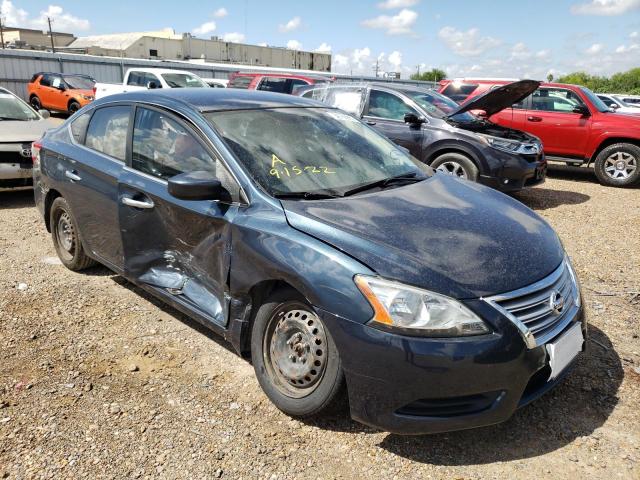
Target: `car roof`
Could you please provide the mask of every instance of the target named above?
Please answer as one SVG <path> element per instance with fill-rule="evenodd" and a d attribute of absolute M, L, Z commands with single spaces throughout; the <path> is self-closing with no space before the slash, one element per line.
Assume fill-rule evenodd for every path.
<path fill-rule="evenodd" d="M 165 74 L 167 73 L 190 74 L 190 75 L 199 76 L 192 72 L 184 70 L 171 69 L 157 68 L 152 68 L 132 67 L 127 70 L 129 71 L 133 71 L 147 73 Z"/>
<path fill-rule="evenodd" d="M 242 76 L 248 77 L 267 76 L 271 77 L 294 78 L 307 79 L 320 80 L 331 80 L 331 77 L 328 76 L 309 74 L 281 73 L 277 72 L 237 72 L 232 75 L 237 76 L 235 77 Z"/>
<path fill-rule="evenodd" d="M 464 84 L 467 83 L 487 84 L 492 85 L 506 85 L 514 82 L 501 79 L 494 80 L 486 79 L 462 78 L 460 79 L 451 80 L 450 83 L 454 83 L 455 82 Z M 580 85 L 560 83 L 550 82 L 541 82 L 540 87 L 560 87 L 565 88 L 570 87 L 579 88 Z"/>
<path fill-rule="evenodd" d="M 148 103 L 176 100 L 187 104 L 202 112 L 215 111 L 294 107 L 327 107 L 326 105 L 316 101 L 291 95 L 261 91 L 237 89 L 189 88 L 174 88 L 172 89 L 158 89 L 138 91 L 134 91 L 122 94 L 109 95 L 95 102 L 96 105 L 118 101 L 149 102 Z"/>

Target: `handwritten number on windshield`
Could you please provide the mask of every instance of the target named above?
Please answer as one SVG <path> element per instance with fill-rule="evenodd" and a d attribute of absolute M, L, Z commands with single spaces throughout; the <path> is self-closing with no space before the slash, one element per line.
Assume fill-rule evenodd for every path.
<path fill-rule="evenodd" d="M 276 177 L 276 178 L 298 176 L 304 173 L 319 174 L 335 174 L 336 172 L 328 167 L 318 166 L 309 166 L 301 167 L 298 165 L 289 165 L 274 154 L 272 154 L 271 166 L 269 174 Z"/>

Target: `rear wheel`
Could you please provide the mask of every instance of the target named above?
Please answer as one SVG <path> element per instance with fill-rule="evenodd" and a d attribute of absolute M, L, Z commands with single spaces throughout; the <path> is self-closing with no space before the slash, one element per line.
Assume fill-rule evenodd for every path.
<path fill-rule="evenodd" d="M 71 101 L 68 106 L 68 112 L 72 115 L 76 112 L 81 108 L 80 104 L 76 101 Z"/>
<path fill-rule="evenodd" d="M 251 339 L 252 362 L 260 385 L 272 402 L 282 411 L 292 416 L 306 417 L 318 414 L 334 406 L 343 390 L 344 378 L 341 361 L 329 331 L 307 302 L 292 290 L 282 290 L 271 296 L 259 309 L 254 320 Z"/>
<path fill-rule="evenodd" d="M 595 173 L 600 182 L 605 185 L 623 187 L 634 185 L 640 181 L 640 147 L 633 144 L 625 143 L 618 143 L 607 147 L 599 153 L 594 163 L 594 167 Z"/>
<path fill-rule="evenodd" d="M 51 233 L 55 249 L 62 263 L 71 270 L 79 271 L 98 264 L 94 260 L 87 256 L 80 240 L 76 221 L 72 213 L 66 200 L 62 197 L 57 197 L 51 205 L 50 217 Z"/>
<path fill-rule="evenodd" d="M 438 171 L 461 178 L 467 179 L 473 181 L 477 181 L 479 171 L 477 167 L 471 159 L 464 155 L 459 153 L 450 152 L 439 156 L 431 164 L 431 166 Z"/>
<path fill-rule="evenodd" d="M 42 107 L 42 105 L 40 99 L 36 95 L 32 95 L 30 98 L 30 104 L 34 110 L 39 111 Z"/>

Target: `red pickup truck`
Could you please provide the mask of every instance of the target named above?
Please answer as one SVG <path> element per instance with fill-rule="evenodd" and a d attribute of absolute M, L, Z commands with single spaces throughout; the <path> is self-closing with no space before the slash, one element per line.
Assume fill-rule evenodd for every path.
<path fill-rule="evenodd" d="M 542 141 L 547 160 L 563 162 L 573 165 L 593 165 L 597 177 L 602 184 L 620 187 L 625 187 L 640 183 L 640 116 L 612 112 L 595 94 L 585 87 L 565 84 L 543 83 L 534 93 L 522 101 L 492 116 L 490 120 L 506 127 L 524 131 L 539 137 Z M 460 103 L 465 103 L 472 98 L 498 86 L 507 85 L 510 81 L 465 79 L 456 81 L 447 80 L 440 82 L 439 91 Z"/>

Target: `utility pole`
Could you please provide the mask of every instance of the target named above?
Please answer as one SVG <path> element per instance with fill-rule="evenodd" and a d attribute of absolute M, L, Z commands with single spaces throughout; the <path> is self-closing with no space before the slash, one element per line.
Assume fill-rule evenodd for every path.
<path fill-rule="evenodd" d="M 378 78 L 379 70 L 379 61 L 377 58 L 376 63 L 374 69 L 375 73 L 375 77 Z"/>
<path fill-rule="evenodd" d="M 51 19 L 52 18 L 48 17 L 47 18 L 49 29 L 49 33 L 51 42 L 52 52 L 52 53 L 56 54 L 55 53 L 54 37 L 53 34 L 51 24 Z"/>
<path fill-rule="evenodd" d="M 420 77 L 420 65 L 418 65 L 416 66 L 417 70 L 417 79 L 421 78 Z"/>
<path fill-rule="evenodd" d="M 4 29 L 3 23 L 2 12 L 0 8 L 0 45 L 3 50 L 5 48 L 4 44 L 3 27 Z"/>

